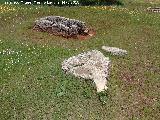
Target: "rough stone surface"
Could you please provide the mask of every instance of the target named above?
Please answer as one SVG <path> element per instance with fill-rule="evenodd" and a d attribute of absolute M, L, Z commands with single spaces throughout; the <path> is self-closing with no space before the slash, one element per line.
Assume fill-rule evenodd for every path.
<path fill-rule="evenodd" d="M 34 29 L 40 30 L 45 32 L 49 32 L 54 34 L 57 35 L 61 35 L 65 37 L 70 37 L 82 34 L 87 34 L 89 33 L 89 29 L 86 26 L 85 22 L 79 21 L 80 20 L 71 19 L 59 16 L 48 16 L 46 17 L 40 18 L 40 19 L 35 21 Z"/>
<path fill-rule="evenodd" d="M 147 11 L 151 12 L 160 13 L 160 7 L 149 7 L 148 6 Z"/>
<path fill-rule="evenodd" d="M 72 74 L 77 77 L 87 79 L 91 79 L 95 82 L 97 90 L 97 92 L 99 92 L 103 91 L 107 89 L 106 83 L 107 83 L 108 72 L 109 62 L 110 64 L 109 58 L 104 56 L 100 51 L 96 50 L 91 50 L 93 51 L 87 51 L 89 52 L 82 53 L 76 56 L 70 57 L 70 58 L 63 61 L 62 65 L 62 69 L 67 73 Z"/>
<path fill-rule="evenodd" d="M 114 55 L 122 55 L 120 56 L 125 55 L 127 54 L 127 51 L 119 48 L 113 47 L 102 46 L 102 49 L 106 51 L 107 52 L 109 52 Z"/>

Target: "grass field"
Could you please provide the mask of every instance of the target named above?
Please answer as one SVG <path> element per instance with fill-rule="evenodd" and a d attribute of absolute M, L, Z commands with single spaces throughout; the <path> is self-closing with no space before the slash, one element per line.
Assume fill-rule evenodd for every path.
<path fill-rule="evenodd" d="M 160 119 L 159 113 L 160 113 L 160 44 L 160 13 L 149 13 L 143 10 L 147 8 L 147 7 L 156 5 L 148 2 L 137 3 L 138 0 L 131 3 L 127 3 L 123 6 L 115 7 L 107 6 L 100 7 L 96 6 L 88 7 L 58 7 L 52 6 L 48 7 L 32 6 L 12 6 L 0 5 L 0 88 L 0 120 L 56 120 L 156 120 Z M 61 68 L 61 64 L 64 59 L 82 52 L 85 51 L 92 50 L 95 49 L 102 51 L 107 58 L 108 55 L 112 62 L 111 63 L 108 84 L 107 83 L 108 89 L 106 92 L 98 94 L 96 92 L 95 86 L 91 81 L 75 78 L 74 76 L 64 74 Z M 46 33 L 36 32 L 31 29 L 34 23 L 35 19 L 49 15 L 55 15 L 78 19 L 84 21 L 96 30 L 96 35 L 87 40 L 81 40 L 67 39 L 60 37 L 50 35 Z M 128 55 L 123 57 L 113 56 L 101 50 L 102 45 L 117 47 L 128 50 Z"/>

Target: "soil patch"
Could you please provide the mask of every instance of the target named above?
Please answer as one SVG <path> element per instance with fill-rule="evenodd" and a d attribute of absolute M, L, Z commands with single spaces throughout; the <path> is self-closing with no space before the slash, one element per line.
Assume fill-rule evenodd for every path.
<path fill-rule="evenodd" d="M 80 34 L 69 36 L 66 35 L 61 32 L 52 31 L 51 28 L 48 28 L 47 31 L 43 31 L 45 30 L 38 28 L 33 28 L 35 27 L 31 28 L 35 31 L 42 32 L 46 32 L 52 35 L 59 36 L 63 37 L 67 39 L 71 39 L 84 40 L 88 39 L 96 35 L 96 31 L 95 30 L 91 28 L 90 30 L 89 28 L 89 32 L 86 34 Z"/>

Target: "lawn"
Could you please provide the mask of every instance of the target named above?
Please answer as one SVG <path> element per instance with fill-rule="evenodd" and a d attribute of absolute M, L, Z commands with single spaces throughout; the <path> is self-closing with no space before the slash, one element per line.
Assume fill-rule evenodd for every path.
<path fill-rule="evenodd" d="M 160 13 L 151 13 L 144 11 L 147 7 L 156 5 L 148 2 L 142 2 L 138 3 L 136 0 L 131 3 L 127 2 L 122 6 L 113 6 L 67 7 L 43 6 L 20 5 L 22 6 L 9 5 L 0 5 L 0 89 L 0 120 L 34 120 L 90 120 L 156 120 L 160 119 L 159 113 L 160 113 L 160 43 Z M 64 74 L 61 68 L 61 64 L 63 60 L 84 51 L 92 50 L 95 49 L 100 50 L 105 56 L 110 58 L 111 63 L 108 81 L 108 90 L 103 93 L 96 94 L 95 84 L 91 81 L 77 78 L 73 76 Z M 33 31 L 32 28 L 36 19 L 47 15 L 57 15 L 81 20 L 85 22 L 96 30 L 96 35 L 87 40 L 66 39 L 61 37 L 50 35 L 46 33 Z M 128 55 L 122 57 L 109 54 L 101 50 L 102 45 L 117 47 L 124 49 L 128 51 Z M 158 2 L 155 3 L 160 6 Z"/>

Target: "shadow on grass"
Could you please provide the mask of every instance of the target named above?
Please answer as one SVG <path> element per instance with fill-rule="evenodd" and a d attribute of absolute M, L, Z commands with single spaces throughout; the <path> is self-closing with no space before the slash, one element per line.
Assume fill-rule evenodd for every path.
<path fill-rule="evenodd" d="M 116 5 L 121 6 L 119 5 L 124 5 L 122 2 L 118 1 L 112 1 L 108 2 L 103 2 L 98 4 L 103 6 L 107 5 Z"/>
<path fill-rule="evenodd" d="M 110 98 L 108 97 L 110 97 L 108 91 L 103 91 L 99 93 L 98 92 L 98 96 L 100 101 L 102 105 L 105 105 Z"/>
<path fill-rule="evenodd" d="M 103 6 L 110 5 L 123 5 L 123 3 L 121 1 L 117 0 L 102 0 L 98 2 L 93 0 L 94 1 L 87 1 L 89 2 L 85 1 L 81 1 L 80 5 L 84 6 L 82 5 L 86 6 L 84 5 L 92 6 L 99 5 Z"/>

